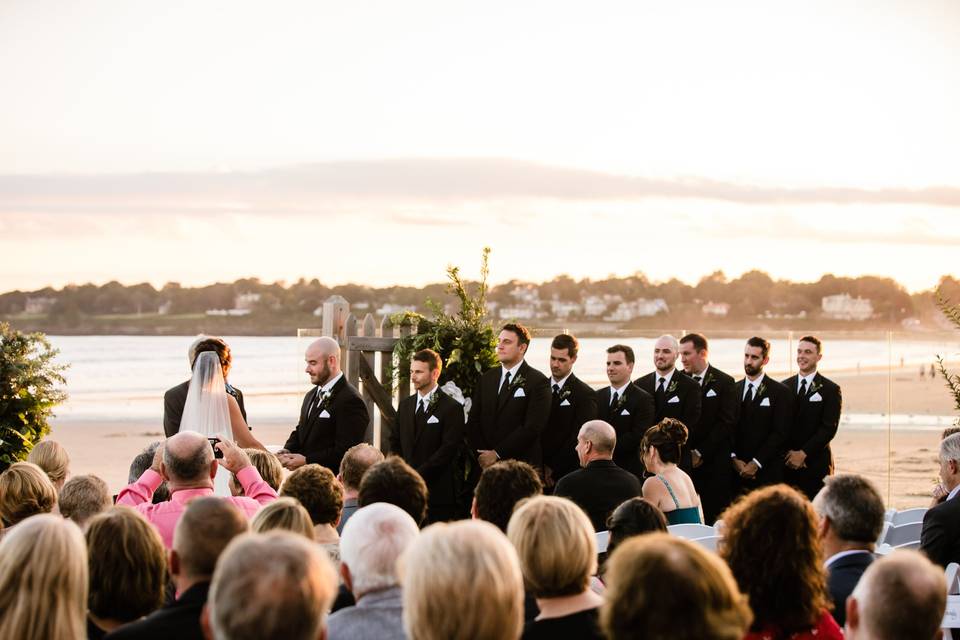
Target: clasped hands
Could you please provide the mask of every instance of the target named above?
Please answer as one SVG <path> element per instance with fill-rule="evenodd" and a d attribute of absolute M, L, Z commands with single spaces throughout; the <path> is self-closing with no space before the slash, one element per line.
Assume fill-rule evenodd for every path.
<path fill-rule="evenodd" d="M 747 479 L 754 479 L 759 470 L 759 466 L 756 462 L 752 461 L 745 463 L 737 458 L 732 458 L 732 462 L 735 469 L 740 476 Z"/>
<path fill-rule="evenodd" d="M 306 464 L 306 460 L 305 456 L 296 453 L 292 453 L 285 449 L 281 449 L 276 454 L 277 457 L 282 466 L 287 469 L 292 471 Z"/>

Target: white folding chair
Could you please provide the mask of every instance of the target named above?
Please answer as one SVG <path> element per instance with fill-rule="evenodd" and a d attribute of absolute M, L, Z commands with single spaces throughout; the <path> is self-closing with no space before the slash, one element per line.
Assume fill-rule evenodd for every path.
<path fill-rule="evenodd" d="M 913 522 L 901 525 L 891 525 L 887 530 L 882 543 L 895 547 L 907 543 L 919 541 L 922 528 L 922 522 Z"/>
<path fill-rule="evenodd" d="M 713 552 L 717 552 L 717 547 L 720 536 L 713 535 L 699 538 L 692 539 L 691 541 Z"/>
<path fill-rule="evenodd" d="M 690 539 L 700 538 L 715 535 L 716 533 L 713 527 L 701 524 L 677 524 L 667 526 L 668 532 L 679 537 Z"/>
<path fill-rule="evenodd" d="M 941 625 L 943 632 L 943 640 L 955 640 L 950 629 L 960 629 L 960 566 L 956 563 L 951 563 L 946 567 L 945 574 L 947 585 L 947 599 L 945 613 Z"/>
<path fill-rule="evenodd" d="M 883 545 L 887 532 L 892 525 L 889 521 L 884 521 L 880 535 L 876 541 L 876 545 Z"/>
<path fill-rule="evenodd" d="M 888 522 L 892 521 L 893 518 L 897 512 L 897 510 L 892 508 L 885 510 L 884 521 Z"/>
<path fill-rule="evenodd" d="M 897 526 L 910 523 L 921 522 L 927 510 L 926 508 L 914 508 L 896 512 L 890 521 L 892 525 Z"/>
<path fill-rule="evenodd" d="M 601 531 L 596 533 L 596 538 L 597 552 L 598 554 L 606 552 L 609 542 L 609 531 Z"/>

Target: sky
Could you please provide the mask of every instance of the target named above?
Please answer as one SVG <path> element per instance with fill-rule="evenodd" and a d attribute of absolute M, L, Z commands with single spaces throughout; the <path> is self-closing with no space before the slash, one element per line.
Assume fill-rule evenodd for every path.
<path fill-rule="evenodd" d="M 731 277 L 754 268 L 797 281 L 817 280 L 822 274 L 892 276 L 913 291 L 931 288 L 944 273 L 960 274 L 955 248 L 960 245 L 960 4 L 954 1 L 800 2 L 358 2 L 4 1 L 0 3 L 0 238 L 0 291 L 103 281 L 200 284 L 253 276 L 269 281 L 316 277 L 325 283 L 420 284 L 440 281 L 448 263 L 476 276 L 482 247 L 491 246 L 491 281 L 643 274 L 692 282 L 720 268 Z"/>

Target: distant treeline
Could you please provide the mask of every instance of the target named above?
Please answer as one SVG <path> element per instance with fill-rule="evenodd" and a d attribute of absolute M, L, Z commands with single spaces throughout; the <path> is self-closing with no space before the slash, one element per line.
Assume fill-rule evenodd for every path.
<path fill-rule="evenodd" d="M 115 281 L 100 286 L 88 284 L 0 294 L 0 317 L 22 328 L 87 333 L 115 331 L 123 333 L 192 333 L 202 315 L 204 328 L 212 324 L 222 333 L 288 333 L 291 327 L 306 326 L 313 313 L 332 294 L 346 298 L 360 315 L 391 305 L 424 311 L 428 298 L 442 305 L 455 302 L 443 282 L 420 287 L 397 286 L 376 288 L 359 285 L 326 286 L 317 279 L 302 279 L 289 285 L 282 282 L 264 283 L 254 277 L 199 287 L 186 287 L 171 282 L 158 289 L 146 283 L 127 286 Z M 821 303 L 823 297 L 842 293 L 871 300 L 874 314 L 869 326 L 901 326 L 902 321 L 911 317 L 930 327 L 940 315 L 934 304 L 933 290 L 912 294 L 893 279 L 868 276 L 850 278 L 825 275 L 811 284 L 772 279 L 764 272 L 754 270 L 732 280 L 718 271 L 691 285 L 676 279 L 654 283 L 641 274 L 620 278 L 576 280 L 565 275 L 539 284 L 515 280 L 490 288 L 487 301 L 504 308 L 525 305 L 537 309 L 541 321 L 552 317 L 553 300 L 581 303 L 590 296 L 619 296 L 625 301 L 662 298 L 669 309 L 653 318 L 638 318 L 623 325 L 627 327 L 681 323 L 688 326 L 704 319 L 703 305 L 709 302 L 730 305 L 725 317 L 713 317 L 699 325 L 742 326 L 763 317 L 767 324 L 778 324 L 777 319 L 790 319 L 794 325 L 823 322 Z M 242 294 L 259 294 L 259 299 L 249 303 L 250 315 L 212 319 L 203 315 L 210 309 L 232 309 Z M 943 293 L 955 302 L 960 300 L 960 280 L 945 275 L 938 284 Z M 591 318 L 573 315 L 564 320 L 590 322 Z M 25 313 L 30 299 L 34 300 L 33 313 Z"/>

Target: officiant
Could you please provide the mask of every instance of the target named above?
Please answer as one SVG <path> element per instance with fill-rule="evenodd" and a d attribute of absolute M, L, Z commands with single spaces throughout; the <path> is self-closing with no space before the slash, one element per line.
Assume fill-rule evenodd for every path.
<path fill-rule="evenodd" d="M 211 336 L 200 336 L 188 347 L 188 360 L 192 372 L 199 354 L 208 351 L 217 352 L 223 371 L 223 376 L 227 393 L 235 398 L 245 421 L 247 420 L 242 392 L 228 383 L 228 374 L 232 364 L 232 357 L 230 348 L 222 338 Z M 164 395 L 164 410 L 163 421 L 166 438 L 178 433 L 190 383 L 189 379 L 166 391 Z"/>
<path fill-rule="evenodd" d="M 310 344 L 305 352 L 306 372 L 315 387 L 306 394 L 302 404 L 299 421 L 277 458 L 285 468 L 293 470 L 305 464 L 321 464 L 337 474 L 344 454 L 349 448 L 363 441 L 370 419 L 366 406 L 355 387 L 347 381 L 341 369 L 341 352 L 338 343 L 330 337 L 322 337 Z"/>

